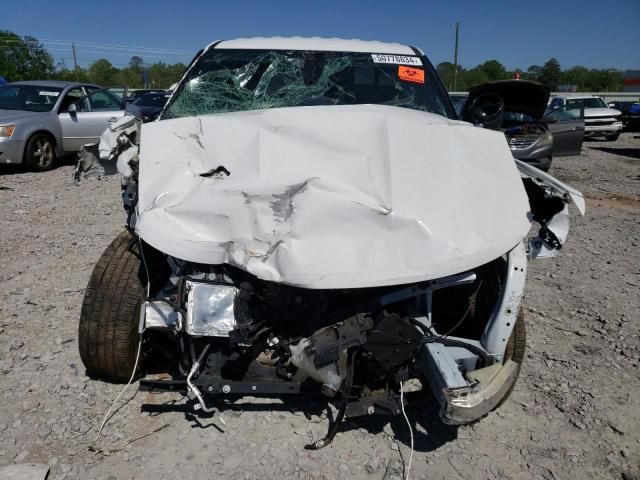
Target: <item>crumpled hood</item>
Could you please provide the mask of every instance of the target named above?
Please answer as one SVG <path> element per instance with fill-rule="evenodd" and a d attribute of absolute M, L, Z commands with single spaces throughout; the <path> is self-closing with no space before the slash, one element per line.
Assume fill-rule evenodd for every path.
<path fill-rule="evenodd" d="M 461 272 L 495 259 L 518 244 L 530 228 L 528 200 L 513 159 L 502 134 L 430 114 L 397 107 L 364 105 L 283 108 L 166 120 L 145 124 L 142 131 L 136 231 L 147 243 L 174 257 L 205 264 L 232 264 L 262 279 L 309 288 L 350 288 L 409 283 Z"/>

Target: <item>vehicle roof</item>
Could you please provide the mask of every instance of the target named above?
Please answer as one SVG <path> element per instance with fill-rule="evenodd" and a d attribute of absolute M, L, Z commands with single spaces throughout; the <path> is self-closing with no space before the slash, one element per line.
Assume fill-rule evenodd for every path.
<path fill-rule="evenodd" d="M 602 98 L 602 97 L 595 95 L 576 95 L 570 94 L 572 95 L 558 95 L 553 98 L 555 98 L 579 99 L 598 98 Z"/>
<path fill-rule="evenodd" d="M 253 38 L 240 38 L 232 40 L 224 40 L 215 45 L 215 49 L 257 49 L 280 50 L 300 50 L 323 51 L 356 52 L 389 54 L 412 55 L 416 54 L 411 47 L 397 43 L 387 43 L 376 41 L 367 41 L 356 39 L 351 40 L 336 38 L 308 37 L 255 37 Z M 208 48 L 215 44 L 214 41 Z"/>
<path fill-rule="evenodd" d="M 78 85 L 82 85 L 100 87 L 97 85 L 86 83 L 82 83 L 65 81 L 49 80 L 37 81 L 36 79 L 31 81 L 22 81 L 12 82 L 11 85 L 28 85 L 48 87 L 52 87 L 65 88 L 69 86 Z"/>

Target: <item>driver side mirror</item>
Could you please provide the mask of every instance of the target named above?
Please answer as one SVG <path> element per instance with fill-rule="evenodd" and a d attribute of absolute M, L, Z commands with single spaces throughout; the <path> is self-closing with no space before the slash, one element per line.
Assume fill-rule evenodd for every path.
<path fill-rule="evenodd" d="M 77 108 L 75 103 L 72 103 L 68 106 L 67 111 L 69 113 L 75 113 L 77 112 Z"/>

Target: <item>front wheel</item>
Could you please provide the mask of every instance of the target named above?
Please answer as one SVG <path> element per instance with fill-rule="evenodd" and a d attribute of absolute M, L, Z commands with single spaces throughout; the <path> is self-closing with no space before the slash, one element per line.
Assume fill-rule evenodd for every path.
<path fill-rule="evenodd" d="M 515 386 L 525 357 L 526 343 L 526 331 L 523 307 L 521 305 L 513 330 L 506 347 L 504 358 L 504 362 L 511 360 L 517 364 L 517 372 L 510 386 L 495 408 L 499 408 L 508 398 L 511 394 Z"/>
<path fill-rule="evenodd" d="M 99 259 L 90 278 L 83 301 L 79 324 L 79 349 L 81 358 L 88 374 L 105 380 L 122 383 L 141 374 L 141 361 L 138 361 L 135 375 L 134 370 L 141 345 L 138 330 L 141 305 L 144 299 L 144 287 L 141 261 L 137 254 L 137 243 L 135 237 L 126 230 L 113 240 Z"/>
<path fill-rule="evenodd" d="M 45 133 L 36 133 L 28 140 L 25 151 L 25 162 L 30 169 L 39 172 L 49 170 L 54 166 L 56 158 L 54 141 L 51 136 Z"/>

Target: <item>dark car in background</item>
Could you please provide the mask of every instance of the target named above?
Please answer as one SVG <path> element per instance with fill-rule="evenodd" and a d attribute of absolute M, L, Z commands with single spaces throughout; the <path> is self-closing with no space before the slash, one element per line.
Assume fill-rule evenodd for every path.
<path fill-rule="evenodd" d="M 549 96 L 549 89 L 538 83 L 520 80 L 505 80 L 485 83 L 471 89 L 468 96 L 457 95 L 451 96 L 455 109 L 461 119 L 486 128 L 503 131 L 512 153 L 514 157 L 547 172 L 551 165 L 553 156 L 576 154 L 580 153 L 584 131 L 584 119 L 575 110 L 570 114 L 559 110 L 550 114 L 544 114 Z"/>
<path fill-rule="evenodd" d="M 128 92 L 127 100 L 126 98 L 127 103 L 132 103 L 138 98 L 149 93 L 162 94 L 167 92 L 163 89 L 136 89 Z"/>
<path fill-rule="evenodd" d="M 619 110 L 621 113 L 620 119 L 623 123 L 623 130 L 628 131 L 640 131 L 640 103 L 632 101 L 612 101 L 608 102 L 608 106 L 613 109 Z"/>
<path fill-rule="evenodd" d="M 152 121 L 157 118 L 170 96 L 169 94 L 164 92 L 158 93 L 147 93 L 138 97 L 132 102 L 127 104 L 126 111 L 141 119 L 144 123 Z"/>
<path fill-rule="evenodd" d="M 459 118 L 461 118 L 462 112 L 468 96 L 467 94 L 450 94 L 450 98 L 453 105 L 456 113 Z"/>

